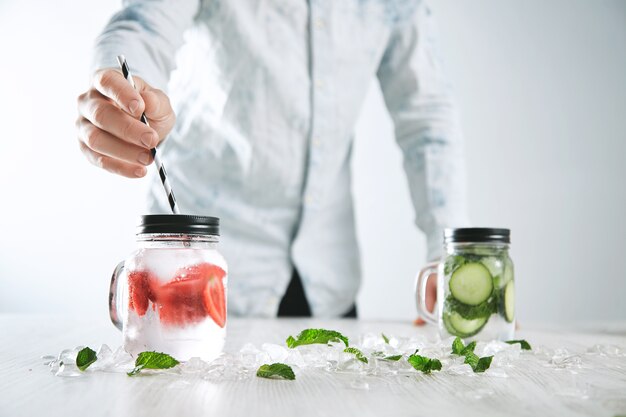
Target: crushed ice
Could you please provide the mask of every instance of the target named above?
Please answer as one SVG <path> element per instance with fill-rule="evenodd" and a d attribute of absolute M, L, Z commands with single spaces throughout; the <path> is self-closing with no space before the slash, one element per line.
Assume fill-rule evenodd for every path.
<path fill-rule="evenodd" d="M 439 359 L 443 366 L 441 373 L 452 376 L 507 378 L 510 372 L 529 366 L 547 367 L 557 370 L 568 370 L 573 373 L 587 363 L 589 367 L 598 360 L 619 359 L 626 358 L 626 350 L 616 345 L 596 345 L 583 352 L 571 352 L 564 348 L 550 349 L 535 345 L 531 351 L 523 351 L 518 343 L 511 345 L 500 341 L 478 342 L 475 351 L 478 356 L 494 356 L 490 369 L 483 374 L 475 374 L 462 357 L 451 354 L 452 338 L 432 342 L 421 336 L 406 338 L 390 336 L 387 344 L 380 335 L 368 333 L 357 338 L 356 345 L 368 359 L 368 364 L 359 360 L 352 354 L 344 352 L 345 346 L 341 343 L 303 345 L 293 349 L 278 344 L 264 343 L 259 346 L 248 343 L 235 352 L 226 352 L 210 363 L 195 357 L 171 369 L 146 372 L 156 374 L 189 376 L 216 382 L 241 380 L 254 377 L 259 366 L 266 363 L 282 362 L 291 366 L 297 374 L 303 371 L 315 369 L 348 377 L 347 386 L 353 389 L 366 390 L 377 380 L 419 374 L 407 361 L 408 356 L 417 350 L 420 355 Z M 97 360 L 83 373 L 76 367 L 76 357 L 82 346 L 71 349 L 65 349 L 55 356 L 50 355 L 42 357 L 44 364 L 48 366 L 54 375 L 65 377 L 79 377 L 99 372 L 126 373 L 134 367 L 134 358 L 120 347 L 114 350 L 103 344 L 97 351 Z M 478 390 L 467 394 L 479 398 L 491 396 L 491 392 Z M 403 355 L 399 361 L 392 361 L 384 358 L 396 355 Z"/>

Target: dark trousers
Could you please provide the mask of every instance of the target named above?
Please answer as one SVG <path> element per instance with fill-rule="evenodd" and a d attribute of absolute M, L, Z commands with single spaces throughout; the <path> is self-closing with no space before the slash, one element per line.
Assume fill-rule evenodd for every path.
<path fill-rule="evenodd" d="M 296 269 L 294 269 L 291 280 L 279 306 L 278 317 L 311 317 L 311 312 L 300 277 Z M 357 318 L 357 314 L 356 305 L 355 304 L 341 317 L 348 318 Z"/>

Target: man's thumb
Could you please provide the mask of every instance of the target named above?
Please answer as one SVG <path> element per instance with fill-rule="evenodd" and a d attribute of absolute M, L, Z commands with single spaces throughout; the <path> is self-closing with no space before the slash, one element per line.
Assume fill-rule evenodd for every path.
<path fill-rule="evenodd" d="M 140 93 L 145 103 L 145 112 L 147 119 L 159 122 L 164 121 L 172 116 L 173 112 L 168 97 L 161 90 L 153 89 L 146 89 Z"/>

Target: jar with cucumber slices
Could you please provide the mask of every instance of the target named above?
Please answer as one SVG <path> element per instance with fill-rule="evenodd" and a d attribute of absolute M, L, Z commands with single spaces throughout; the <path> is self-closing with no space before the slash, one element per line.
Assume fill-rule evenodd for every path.
<path fill-rule="evenodd" d="M 442 333 L 467 338 L 480 334 L 479 338 L 509 340 L 514 337 L 515 319 L 515 295 L 513 263 L 509 255 L 510 229 L 480 228 L 462 228 L 460 229 L 445 229 L 444 234 L 445 255 L 439 267 L 439 271 L 443 285 L 443 302 L 440 306 L 440 325 Z"/>

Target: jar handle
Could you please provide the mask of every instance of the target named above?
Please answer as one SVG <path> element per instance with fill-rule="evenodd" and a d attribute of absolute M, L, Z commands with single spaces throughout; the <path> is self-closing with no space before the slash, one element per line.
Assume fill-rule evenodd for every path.
<path fill-rule="evenodd" d="M 112 322 L 119 330 L 123 330 L 123 324 L 120 318 L 119 307 L 120 297 L 120 293 L 119 289 L 120 281 L 118 278 L 124 269 L 124 261 L 121 261 L 115 268 L 111 278 L 110 288 L 109 295 L 109 310 L 110 318 Z"/>
<path fill-rule="evenodd" d="M 427 322 L 434 324 L 439 324 L 435 314 L 427 310 L 426 305 L 426 286 L 428 281 L 428 277 L 433 273 L 437 273 L 437 269 L 439 264 L 438 262 L 431 262 L 418 272 L 415 282 L 415 287 L 416 303 L 419 316 L 423 318 Z"/>

